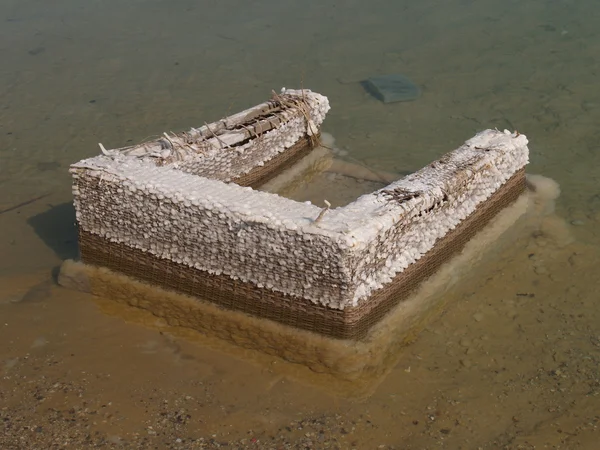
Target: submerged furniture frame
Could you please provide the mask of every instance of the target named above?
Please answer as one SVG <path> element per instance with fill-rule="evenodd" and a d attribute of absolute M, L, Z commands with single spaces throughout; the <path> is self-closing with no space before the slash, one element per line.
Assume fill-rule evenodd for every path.
<path fill-rule="evenodd" d="M 518 198 L 525 188 L 525 167 L 528 162 L 527 139 L 523 134 L 486 130 L 421 170 L 336 209 L 322 208 L 254 189 L 309 153 L 318 145 L 320 127 L 329 109 L 328 98 L 308 90 L 284 90 L 267 102 L 222 120 L 185 133 L 171 135 L 137 146 L 107 151 L 71 166 L 82 262 L 103 267 L 228 308 L 334 338 L 358 340 L 366 336 L 370 328 L 455 253 L 498 212 Z"/>

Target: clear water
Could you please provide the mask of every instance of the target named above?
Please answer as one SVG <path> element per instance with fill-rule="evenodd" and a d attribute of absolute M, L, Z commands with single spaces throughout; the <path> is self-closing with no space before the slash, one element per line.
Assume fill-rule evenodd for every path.
<path fill-rule="evenodd" d="M 48 448 L 53 441 L 67 448 L 98 446 L 130 448 L 200 448 L 219 445 L 229 448 L 466 448 L 596 448 L 600 405 L 599 227 L 600 223 L 600 3 L 589 0 L 470 1 L 460 0 L 410 2 L 401 0 L 295 2 L 285 1 L 75 1 L 5 0 L 0 7 L 0 412 L 3 419 L 2 448 Z M 77 253 L 68 164 L 98 153 L 98 142 L 114 148 L 169 129 L 180 130 L 236 112 L 263 101 L 280 87 L 306 87 L 328 96 L 333 107 L 323 126 L 352 157 L 375 169 L 414 171 L 487 127 L 517 129 L 530 139 L 531 163 L 527 171 L 555 179 L 562 189 L 554 217 L 533 234 L 521 237 L 486 268 L 486 274 L 455 291 L 444 315 L 429 326 L 400 356 L 396 366 L 367 401 L 341 399 L 286 375 L 263 363 L 256 363 L 108 315 L 89 297 L 54 286 L 53 269 Z M 384 105 L 365 93 L 357 81 L 383 73 L 402 73 L 418 83 L 424 94 L 415 102 Z M 572 239 L 556 238 L 567 232 Z"/>

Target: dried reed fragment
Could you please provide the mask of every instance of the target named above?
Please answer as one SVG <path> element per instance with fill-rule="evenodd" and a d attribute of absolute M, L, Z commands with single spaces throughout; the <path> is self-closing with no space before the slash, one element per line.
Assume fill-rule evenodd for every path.
<path fill-rule="evenodd" d="M 326 212 L 330 209 L 331 205 L 330 202 L 328 202 L 325 198 L 324 202 L 326 205 L 321 211 L 316 219 L 315 219 L 313 223 L 316 224 L 322 219 Z"/>

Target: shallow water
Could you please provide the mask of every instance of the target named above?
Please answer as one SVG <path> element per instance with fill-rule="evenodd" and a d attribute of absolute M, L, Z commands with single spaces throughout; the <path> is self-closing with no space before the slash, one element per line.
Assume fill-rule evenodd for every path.
<path fill-rule="evenodd" d="M 48 448 L 53 441 L 69 449 L 96 446 L 136 448 L 211 448 L 228 443 L 229 448 L 485 448 L 597 448 L 600 401 L 600 312 L 597 305 L 600 255 L 600 116 L 598 2 L 587 1 L 383 1 L 262 2 L 141 0 L 125 2 L 12 0 L 0 5 L 0 348 L 0 415 L 2 419 L 1 448 Z M 562 186 L 554 214 L 534 232 L 521 235 L 481 267 L 481 275 L 449 291 L 444 313 L 399 354 L 397 364 L 366 401 L 333 396 L 276 368 L 278 360 L 256 361 L 106 313 L 106 307 L 87 296 L 57 287 L 52 276 L 60 261 L 77 256 L 68 164 L 98 153 L 98 142 L 114 148 L 169 130 L 182 130 L 244 109 L 262 101 L 280 87 L 307 87 L 328 96 L 333 107 L 323 125 L 349 157 L 373 168 L 400 172 L 418 169 L 486 127 L 517 129 L 530 139 L 531 163 L 527 170 L 556 180 Z M 383 73 L 403 73 L 420 86 L 423 95 L 414 102 L 384 105 L 364 91 L 359 81 Z"/>

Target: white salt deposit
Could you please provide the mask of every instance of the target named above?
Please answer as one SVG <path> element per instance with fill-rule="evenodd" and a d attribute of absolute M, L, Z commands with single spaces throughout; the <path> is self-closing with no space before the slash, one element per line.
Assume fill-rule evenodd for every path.
<path fill-rule="evenodd" d="M 343 207 L 330 210 L 316 223 L 322 208 L 191 173 L 183 163 L 161 166 L 143 158 L 114 154 L 98 156 L 73 165 L 71 171 L 74 178 L 73 192 L 79 225 L 84 230 L 172 261 L 214 274 L 220 274 L 338 309 L 356 305 L 423 256 L 438 240 L 455 227 L 529 161 L 526 136 L 488 129 L 468 141 L 463 146 L 423 169 Z M 308 132 L 305 117 L 289 121 L 268 145 L 270 157 L 293 144 Z M 325 97 L 311 93 L 287 90 L 312 98 L 311 118 L 315 126 L 319 126 L 330 106 Z M 222 176 L 231 168 L 215 153 L 204 156 L 203 164 L 218 168 Z"/>

